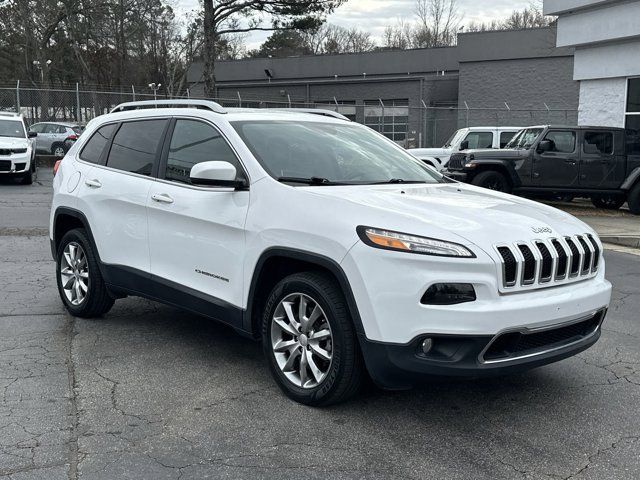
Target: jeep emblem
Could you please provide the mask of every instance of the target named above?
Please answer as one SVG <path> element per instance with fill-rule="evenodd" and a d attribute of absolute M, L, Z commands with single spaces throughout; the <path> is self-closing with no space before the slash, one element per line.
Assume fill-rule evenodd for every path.
<path fill-rule="evenodd" d="M 552 233 L 552 229 L 548 227 L 532 227 L 533 234 L 534 233 L 538 234 L 541 233 L 547 233 L 551 234 Z"/>

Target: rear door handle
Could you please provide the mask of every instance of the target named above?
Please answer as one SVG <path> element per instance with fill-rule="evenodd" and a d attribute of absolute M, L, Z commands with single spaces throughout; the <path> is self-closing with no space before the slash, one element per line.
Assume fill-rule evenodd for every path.
<path fill-rule="evenodd" d="M 170 204 L 174 201 L 169 195 L 165 194 L 153 194 L 151 198 L 155 201 L 161 203 L 165 203 Z"/>
<path fill-rule="evenodd" d="M 85 184 L 90 187 L 95 188 L 100 188 L 102 185 L 100 181 L 96 179 L 87 179 L 86 181 L 85 179 Z"/>

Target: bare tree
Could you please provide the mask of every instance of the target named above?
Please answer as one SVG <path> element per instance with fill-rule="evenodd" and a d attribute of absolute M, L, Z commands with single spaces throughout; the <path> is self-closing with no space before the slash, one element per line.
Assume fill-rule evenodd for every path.
<path fill-rule="evenodd" d="M 305 30 L 318 27 L 324 21 L 324 15 L 331 12 L 347 0 L 203 0 L 204 56 L 204 73 L 205 93 L 210 96 L 215 96 L 215 62 L 217 57 L 216 50 L 221 36 L 226 34 L 243 33 L 254 31 Z M 271 20 L 271 24 L 266 24 L 264 20 Z"/>
<path fill-rule="evenodd" d="M 423 47 L 437 47 L 454 45 L 456 42 L 456 37 L 462 18 L 456 0 L 417 0 L 416 13 L 419 21 L 417 29 L 414 35 L 416 46 Z"/>
<path fill-rule="evenodd" d="M 302 33 L 304 39 L 307 47 L 313 54 L 329 54 L 352 53 L 359 53 L 373 50 L 376 46 L 372 38 L 370 33 L 354 28 L 349 29 L 335 25 L 327 24 L 323 24 L 319 28 L 307 31 Z"/>

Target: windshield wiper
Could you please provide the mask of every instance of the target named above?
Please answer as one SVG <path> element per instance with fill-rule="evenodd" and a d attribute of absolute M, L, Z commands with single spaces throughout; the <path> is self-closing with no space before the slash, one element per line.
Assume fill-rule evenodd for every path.
<path fill-rule="evenodd" d="M 422 180 L 406 180 L 399 178 L 393 178 L 391 179 L 386 181 L 374 182 L 369 183 L 372 184 L 410 184 L 423 183 L 427 183 L 426 181 Z"/>
<path fill-rule="evenodd" d="M 289 183 L 299 183 L 311 185 L 344 185 L 341 183 L 333 182 L 326 178 L 314 176 L 309 178 L 299 177 L 289 177 L 284 176 L 276 178 L 280 182 Z"/>

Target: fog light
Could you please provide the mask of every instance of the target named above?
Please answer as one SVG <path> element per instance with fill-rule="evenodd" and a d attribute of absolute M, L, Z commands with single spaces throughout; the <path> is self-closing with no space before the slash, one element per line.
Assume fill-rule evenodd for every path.
<path fill-rule="evenodd" d="M 450 305 L 475 301 L 476 299 L 476 294 L 473 285 L 461 283 L 452 283 L 450 284 L 441 283 L 437 284 L 434 284 L 429 287 L 421 299 L 421 304 L 434 305 Z"/>
<path fill-rule="evenodd" d="M 432 348 L 433 346 L 433 339 L 429 338 L 425 338 L 422 343 L 422 352 L 427 355 Z"/>

